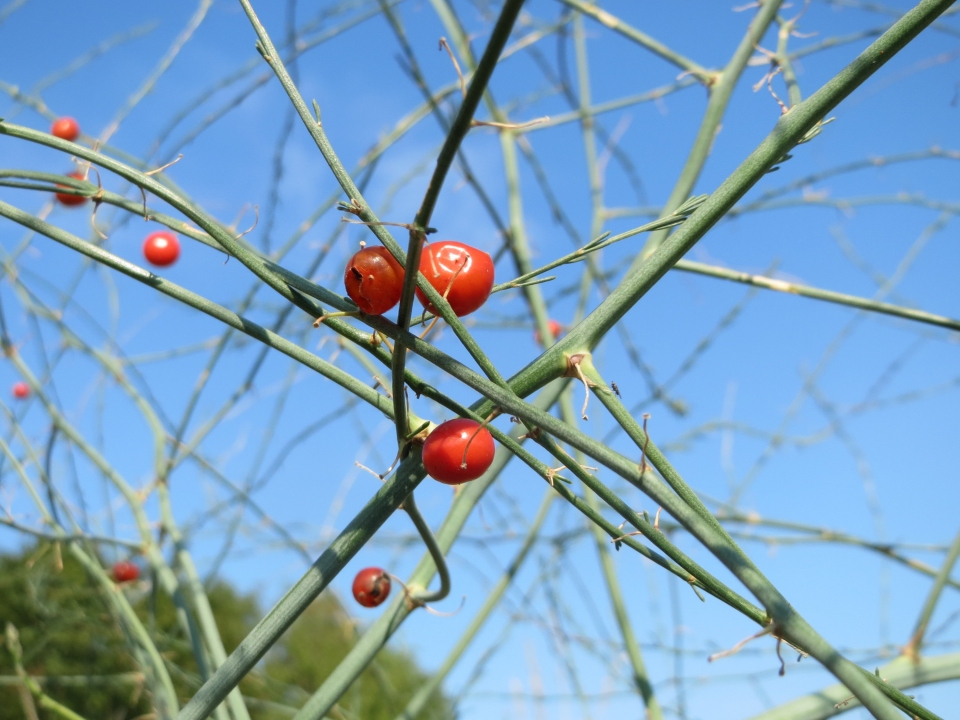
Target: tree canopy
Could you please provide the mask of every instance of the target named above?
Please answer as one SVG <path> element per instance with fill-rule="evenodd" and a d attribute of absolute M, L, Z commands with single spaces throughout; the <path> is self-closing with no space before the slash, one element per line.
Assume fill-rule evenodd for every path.
<path fill-rule="evenodd" d="M 89 720 L 122 720 L 148 714 L 151 708 L 137 660 L 138 649 L 77 560 L 53 544 L 31 545 L 20 553 L 0 555 L 0 625 L 12 624 L 18 631 L 25 671 L 40 683 L 43 693 Z M 320 596 L 241 685 L 254 720 L 278 720 L 289 717 L 309 696 L 310 691 L 324 681 L 353 647 L 358 637 L 357 621 L 352 618 L 336 596 L 328 592 Z M 334 717 L 392 720 L 427 677 L 410 655 L 395 649 L 384 649 L 338 706 Z M 148 574 L 118 590 L 127 593 L 166 662 L 179 694 L 185 700 L 195 692 L 202 678 L 189 640 L 179 628 L 172 598 L 156 590 Z M 227 651 L 233 650 L 263 614 L 254 595 L 245 595 L 220 580 L 207 589 L 210 602 Z M 47 719 L 57 715 L 39 706 L 18 680 L 12 655 L 6 648 L 0 651 L 0 720 Z M 451 702 L 445 697 L 436 693 L 420 716 L 426 720 L 442 720 L 455 717 Z"/>

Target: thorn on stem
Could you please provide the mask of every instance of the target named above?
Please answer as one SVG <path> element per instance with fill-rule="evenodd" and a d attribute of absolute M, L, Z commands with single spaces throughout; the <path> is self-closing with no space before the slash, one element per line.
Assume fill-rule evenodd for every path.
<path fill-rule="evenodd" d="M 456 71 L 457 74 L 462 95 L 465 99 L 467 90 L 466 87 L 466 82 L 458 62 L 452 50 L 448 44 L 445 37 L 440 37 L 439 44 L 440 49 L 446 50 Z"/>
<path fill-rule="evenodd" d="M 625 538 L 644 534 L 638 530 L 636 531 L 632 531 L 611 539 L 611 542 L 615 544 L 617 550 L 619 550 L 619 546 Z"/>
<path fill-rule="evenodd" d="M 255 204 L 253 207 L 255 214 L 255 219 L 253 224 L 246 230 L 238 235 L 234 237 L 234 240 L 238 240 L 247 234 L 253 231 L 257 226 L 259 222 L 259 210 L 258 205 Z"/>
<path fill-rule="evenodd" d="M 641 461 L 639 469 L 640 471 L 641 479 L 647 470 L 646 455 L 647 448 L 649 441 L 649 435 L 647 431 L 647 427 L 648 421 L 651 417 L 649 413 L 645 413 L 643 416 L 643 421 L 644 443 L 642 449 Z M 659 516 L 659 510 L 658 512 L 658 518 Z"/>
<path fill-rule="evenodd" d="M 177 163 L 185 156 L 183 154 L 179 154 L 176 159 L 160 167 L 150 171 L 145 172 L 146 175 L 151 176 L 155 174 L 159 173 Z"/>
<path fill-rule="evenodd" d="M 708 662 L 712 662 L 715 660 L 731 656 L 739 652 L 744 647 L 752 641 L 770 634 L 775 627 L 771 624 L 761 630 L 757 633 L 746 638 L 736 644 L 730 649 L 713 654 L 708 657 Z"/>
<path fill-rule="evenodd" d="M 582 371 L 581 364 L 585 356 L 582 352 L 574 355 L 569 356 L 567 361 L 568 367 L 566 375 L 572 377 L 576 377 L 580 379 L 584 386 L 585 394 L 585 400 L 581 412 L 581 416 L 583 420 L 588 420 L 587 410 L 590 394 L 590 388 L 596 384 L 586 378 Z"/>
<path fill-rule="evenodd" d="M 490 121 L 471 120 L 471 127 L 492 127 L 505 130 L 519 130 L 524 129 L 548 122 L 550 118 L 548 115 L 521 123 L 506 123 Z"/>

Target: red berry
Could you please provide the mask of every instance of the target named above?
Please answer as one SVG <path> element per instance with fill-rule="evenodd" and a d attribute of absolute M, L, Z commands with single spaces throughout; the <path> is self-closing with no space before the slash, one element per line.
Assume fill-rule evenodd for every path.
<path fill-rule="evenodd" d="M 165 231 L 158 231 L 147 236 L 143 246 L 143 253 L 148 262 L 155 266 L 164 267 L 172 265 L 178 259 L 180 252 L 180 244 L 177 238 L 173 233 Z"/>
<path fill-rule="evenodd" d="M 375 567 L 369 567 L 361 570 L 354 579 L 352 587 L 353 596 L 358 603 L 365 607 L 375 607 L 381 604 L 388 598 L 391 587 L 391 581 L 389 576 L 383 569 Z"/>
<path fill-rule="evenodd" d="M 446 298 L 457 317 L 468 315 L 482 306 L 489 295 L 494 282 L 494 265 L 490 254 L 456 241 L 447 240 L 430 243 L 424 247 L 420 262 L 419 269 L 431 285 L 442 295 L 446 294 Z M 438 313 L 418 288 L 417 295 L 420 301 L 429 312 Z"/>
<path fill-rule="evenodd" d="M 362 249 L 353 256 L 348 263 L 344 275 L 344 283 L 348 295 L 363 312 L 373 315 L 381 315 L 395 306 L 400 301 L 404 276 L 404 269 L 384 246 L 374 246 Z"/>
<path fill-rule="evenodd" d="M 80 130 L 78 122 L 73 117 L 62 117 L 53 122 L 50 133 L 56 137 L 69 141 L 74 141 L 80 136 Z"/>
<path fill-rule="evenodd" d="M 554 340 L 558 339 L 564 331 L 564 326 L 558 321 L 554 319 L 550 319 L 548 322 L 548 327 L 552 336 L 553 336 Z M 542 339 L 539 330 L 536 330 L 534 334 L 534 339 L 537 344 L 542 344 Z"/>
<path fill-rule="evenodd" d="M 62 204 L 66 206 L 78 206 L 84 204 L 87 200 L 86 196 L 61 193 L 55 193 L 56 199 Z M 67 174 L 67 177 L 83 180 L 85 179 L 83 173 L 77 172 L 72 172 Z M 58 185 L 58 187 L 68 187 L 63 185 Z"/>
<path fill-rule="evenodd" d="M 131 561 L 124 560 L 116 563 L 112 569 L 114 580 L 119 583 L 134 581 L 139 577 L 139 567 Z"/>
<path fill-rule="evenodd" d="M 29 386 L 26 382 L 18 381 L 12 387 L 12 394 L 17 399 L 25 399 L 29 397 L 31 391 Z"/>
<path fill-rule="evenodd" d="M 460 418 L 441 423 L 429 435 L 423 445 L 422 458 L 427 474 L 442 484 L 456 485 L 479 478 L 492 464 L 495 452 L 495 443 L 488 429 L 472 419 Z"/>

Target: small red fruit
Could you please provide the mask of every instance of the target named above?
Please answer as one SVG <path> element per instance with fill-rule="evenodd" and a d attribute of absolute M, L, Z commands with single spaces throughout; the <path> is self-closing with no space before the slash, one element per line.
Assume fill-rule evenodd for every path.
<path fill-rule="evenodd" d="M 80 136 L 80 130 L 78 122 L 73 117 L 62 117 L 53 122 L 50 133 L 56 137 L 69 141 L 74 141 Z"/>
<path fill-rule="evenodd" d="M 564 326 L 558 321 L 554 319 L 549 319 L 548 326 L 550 333 L 553 336 L 554 340 L 558 339 L 564 333 Z M 534 334 L 534 339 L 537 344 L 543 344 L 540 332 L 537 329 Z"/>
<path fill-rule="evenodd" d="M 70 207 L 82 205 L 87 201 L 87 197 L 81 195 L 77 195 L 62 193 L 55 193 L 56 199 L 62 204 Z M 67 177 L 83 180 L 85 179 L 83 173 L 77 172 L 72 172 L 67 174 Z M 68 187 L 63 185 L 58 185 L 58 187 Z"/>
<path fill-rule="evenodd" d="M 26 382 L 18 381 L 12 387 L 12 394 L 17 399 L 25 399 L 29 397 L 31 391 L 29 386 Z"/>
<path fill-rule="evenodd" d="M 389 595 L 391 587 L 391 581 L 389 576 L 383 569 L 376 567 L 369 567 L 361 570 L 354 579 L 352 587 L 353 596 L 358 603 L 365 607 L 375 607 L 383 603 Z"/>
<path fill-rule="evenodd" d="M 495 443 L 488 429 L 472 419 L 459 418 L 442 423 L 431 432 L 424 443 L 422 453 L 423 464 L 428 475 L 443 484 L 456 485 L 479 478 L 492 464 L 495 452 Z"/>
<path fill-rule="evenodd" d="M 114 580 L 119 583 L 134 581 L 139 577 L 139 567 L 131 561 L 124 560 L 115 563 L 112 569 Z"/>
<path fill-rule="evenodd" d="M 404 277 L 404 269 L 384 246 L 374 246 L 361 249 L 348 262 L 344 275 L 344 283 L 348 295 L 363 312 L 373 315 L 380 315 L 388 311 L 398 303 L 401 296 Z"/>
<path fill-rule="evenodd" d="M 180 252 L 180 244 L 177 238 L 173 233 L 165 231 L 158 231 L 147 236 L 143 246 L 143 253 L 148 262 L 155 266 L 162 267 L 170 266 L 178 259 Z"/>
<path fill-rule="evenodd" d="M 470 314 L 482 306 L 490 294 L 494 281 L 494 264 L 490 254 L 456 241 L 447 240 L 430 243 L 424 247 L 420 262 L 419 270 L 440 295 L 445 295 L 455 314 L 460 317 Z M 418 288 L 417 297 L 428 311 L 436 314 L 436 310 Z"/>

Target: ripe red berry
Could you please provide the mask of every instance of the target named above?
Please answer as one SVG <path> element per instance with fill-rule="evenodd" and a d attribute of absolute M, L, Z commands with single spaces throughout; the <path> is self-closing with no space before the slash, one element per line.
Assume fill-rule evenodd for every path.
<path fill-rule="evenodd" d="M 74 141 L 80 136 L 80 130 L 78 122 L 73 117 L 61 117 L 53 122 L 50 133 L 56 137 L 69 141 Z"/>
<path fill-rule="evenodd" d="M 158 231 L 147 236 L 143 246 L 143 253 L 148 262 L 155 266 L 162 267 L 170 266 L 178 259 L 180 252 L 180 244 L 177 238 L 173 233 L 165 231 Z"/>
<path fill-rule="evenodd" d="M 490 254 L 456 241 L 447 240 L 434 242 L 424 246 L 419 269 L 431 285 L 442 295 L 446 294 L 446 298 L 457 317 L 468 315 L 483 306 L 494 284 L 494 264 Z M 427 310 L 436 314 L 436 310 L 428 302 L 424 294 L 418 288 L 417 296 Z"/>
<path fill-rule="evenodd" d="M 564 326 L 558 321 L 554 319 L 549 319 L 548 323 L 548 327 L 552 336 L 553 336 L 554 340 L 558 339 L 564 331 Z M 542 339 L 539 330 L 536 330 L 534 334 L 534 339 L 537 344 L 542 344 Z"/>
<path fill-rule="evenodd" d="M 13 396 L 17 399 L 25 399 L 29 397 L 31 391 L 29 386 L 26 382 L 18 381 L 13 384 L 12 391 Z"/>
<path fill-rule="evenodd" d="M 134 581 L 139 577 L 139 567 L 131 561 L 124 560 L 115 563 L 112 569 L 114 580 L 119 583 Z"/>
<path fill-rule="evenodd" d="M 404 276 L 404 269 L 384 246 L 374 246 L 362 249 L 353 256 L 348 263 L 344 275 L 344 283 L 348 295 L 363 312 L 373 315 L 381 315 L 395 306 L 400 301 Z"/>
<path fill-rule="evenodd" d="M 84 204 L 87 200 L 86 196 L 62 193 L 55 193 L 56 199 L 62 204 L 69 207 L 78 206 Z M 84 173 L 76 172 L 67 173 L 67 177 L 74 178 L 80 180 L 84 180 Z M 58 187 L 68 187 L 63 185 L 58 185 Z"/>
<path fill-rule="evenodd" d="M 354 579 L 352 587 L 353 596 L 359 604 L 365 607 L 375 607 L 383 603 L 389 595 L 391 587 L 391 581 L 389 576 L 383 569 L 375 567 L 369 567 L 361 570 Z"/>
<path fill-rule="evenodd" d="M 472 419 L 459 418 L 442 423 L 431 432 L 424 443 L 422 453 L 423 464 L 428 475 L 443 484 L 456 485 L 479 478 L 492 464 L 495 452 L 495 443 L 488 429 Z"/>

